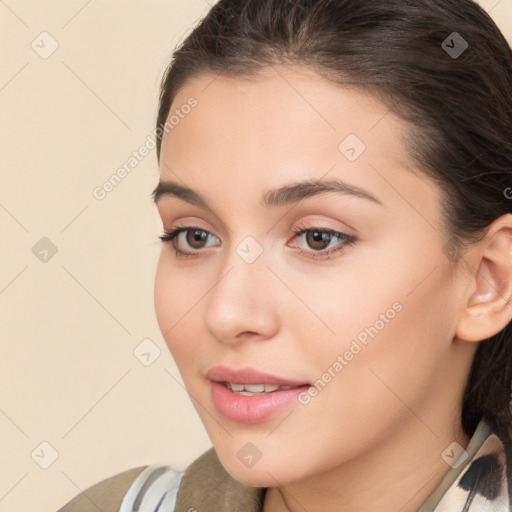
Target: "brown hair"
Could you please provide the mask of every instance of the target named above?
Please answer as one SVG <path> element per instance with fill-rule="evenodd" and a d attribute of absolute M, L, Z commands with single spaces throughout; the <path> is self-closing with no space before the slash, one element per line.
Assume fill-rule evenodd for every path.
<path fill-rule="evenodd" d="M 512 52 L 505 38 L 488 14 L 471 0 L 220 0 L 175 51 L 162 79 L 156 128 L 164 126 L 176 93 L 191 78 L 204 74 L 249 77 L 268 66 L 281 63 L 305 66 L 336 83 L 360 87 L 377 96 L 395 113 L 411 124 L 406 147 L 420 169 L 442 188 L 444 253 L 457 262 L 468 245 L 481 239 L 491 222 L 512 210 L 512 203 L 505 192 L 512 183 Z M 512 323 L 497 334 L 479 344 L 467 382 L 462 405 L 462 427 L 466 434 L 472 435 L 480 418 L 484 415 L 505 438 L 512 439 L 512 419 L 510 411 L 512 368 Z M 157 138 L 157 155 L 160 160 L 161 139 Z"/>

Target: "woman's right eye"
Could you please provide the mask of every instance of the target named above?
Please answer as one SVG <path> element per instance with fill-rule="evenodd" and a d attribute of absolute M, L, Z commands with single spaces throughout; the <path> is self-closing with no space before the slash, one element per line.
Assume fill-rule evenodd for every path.
<path fill-rule="evenodd" d="M 209 247 L 208 245 L 204 246 L 204 242 L 207 241 L 209 236 L 216 238 L 209 232 L 197 227 L 179 227 L 166 232 L 158 238 L 164 243 L 170 243 L 174 249 L 177 257 L 186 257 L 199 255 L 200 250 Z M 193 249 L 183 249 L 180 243 Z"/>

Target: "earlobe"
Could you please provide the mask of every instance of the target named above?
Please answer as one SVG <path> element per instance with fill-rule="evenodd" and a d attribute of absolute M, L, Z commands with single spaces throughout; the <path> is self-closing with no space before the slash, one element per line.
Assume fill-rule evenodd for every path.
<path fill-rule="evenodd" d="M 492 337 L 503 329 L 512 319 L 512 214 L 506 214 L 493 222 L 483 240 L 474 248 L 474 252 L 477 256 L 474 261 L 471 275 L 472 283 L 467 303 L 458 321 L 455 335 L 457 339 L 468 341 L 480 341 Z"/>

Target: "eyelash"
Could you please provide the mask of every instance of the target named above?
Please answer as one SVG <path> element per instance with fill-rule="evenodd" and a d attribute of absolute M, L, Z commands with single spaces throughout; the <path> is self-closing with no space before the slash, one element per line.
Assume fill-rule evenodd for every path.
<path fill-rule="evenodd" d="M 318 227 L 314 227 L 298 226 L 292 230 L 295 235 L 294 238 L 297 238 L 306 233 L 311 232 L 320 232 L 329 234 L 333 238 L 337 238 L 344 243 L 328 250 L 317 251 L 311 250 L 298 249 L 299 254 L 312 259 L 328 259 L 332 253 L 343 253 L 347 247 L 350 247 L 356 243 L 357 239 L 355 236 L 346 234 L 341 232 L 330 229 Z M 210 234 L 212 234 L 202 228 L 191 226 L 185 227 L 178 227 L 169 231 L 165 231 L 163 235 L 158 237 L 163 243 L 170 243 L 175 251 L 176 257 L 183 258 L 195 257 L 199 256 L 202 250 L 192 251 L 184 251 L 178 248 L 175 242 L 175 238 L 182 232 L 197 230 Z"/>

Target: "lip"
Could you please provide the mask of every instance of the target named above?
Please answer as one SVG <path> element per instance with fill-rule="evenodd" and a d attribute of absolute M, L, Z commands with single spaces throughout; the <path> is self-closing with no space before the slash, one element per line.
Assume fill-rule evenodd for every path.
<path fill-rule="evenodd" d="M 218 412 L 231 421 L 244 424 L 253 424 L 262 422 L 291 405 L 292 403 L 297 402 L 300 394 L 310 387 L 309 383 L 283 378 L 248 367 L 237 369 L 221 366 L 215 366 L 205 374 L 210 381 L 210 388 L 211 398 Z M 249 396 L 239 394 L 227 388 L 225 382 L 236 384 L 271 384 L 279 386 L 296 386 L 291 389 L 281 390 Z"/>
<path fill-rule="evenodd" d="M 219 382 L 227 382 L 239 384 L 270 384 L 282 386 L 298 386 L 309 385 L 309 383 L 303 381 L 299 381 L 282 378 L 277 376 L 248 367 L 237 369 L 221 365 L 209 369 L 206 374 L 206 378 L 212 381 Z"/>

